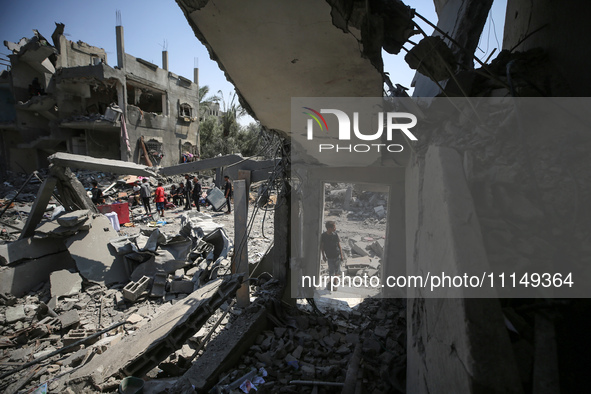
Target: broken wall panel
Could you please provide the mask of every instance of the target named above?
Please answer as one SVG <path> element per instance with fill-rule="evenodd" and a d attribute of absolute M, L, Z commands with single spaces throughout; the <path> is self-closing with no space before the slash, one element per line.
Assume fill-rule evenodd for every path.
<path fill-rule="evenodd" d="M 455 294 L 457 298 L 435 299 L 428 289 L 409 289 L 407 329 L 408 334 L 407 345 L 408 358 L 407 387 L 421 393 L 440 391 L 445 392 L 475 392 L 474 387 L 487 387 L 491 392 L 522 393 L 521 386 L 517 370 L 499 301 L 493 298 L 481 299 L 461 299 L 464 290 L 453 288 L 444 289 L 447 294 Z M 463 175 L 463 168 L 459 154 L 453 149 L 433 146 L 427 151 L 426 158 L 420 161 L 411 160 L 412 165 L 407 168 L 405 189 L 406 195 L 407 275 L 415 275 L 430 271 L 451 274 L 466 272 L 472 267 L 480 266 L 483 271 L 489 267 L 471 194 Z"/>
<path fill-rule="evenodd" d="M 256 311 L 251 308 L 232 324 L 231 328 L 224 330 L 213 340 L 208 345 L 205 351 L 193 364 L 178 382 L 175 387 L 179 387 L 183 385 L 183 380 L 188 380 L 193 387 L 199 392 L 205 392 L 213 387 L 218 380 L 221 373 L 236 364 L 244 352 L 252 345 L 259 334 L 265 330 L 267 325 L 266 310 L 263 306 Z"/>
<path fill-rule="evenodd" d="M 64 251 L 58 253 L 41 257 L 37 259 L 29 260 L 14 267 L 10 267 L 0 271 L 0 293 L 9 293 L 15 296 L 20 297 L 37 287 L 41 283 L 49 281 L 51 273 L 58 270 L 64 270 L 75 269 L 76 265 L 72 257 L 68 251 Z"/>
<path fill-rule="evenodd" d="M 83 277 L 90 281 L 103 284 L 125 283 L 129 280 L 125 267 L 123 257 L 118 255 L 115 249 L 109 246 L 109 241 L 117 237 L 117 232 L 113 229 L 109 220 L 103 215 L 98 215 L 91 222 L 91 228 L 87 231 L 81 231 L 65 240 L 66 245 L 72 257 L 76 262 L 77 267 Z"/>
<path fill-rule="evenodd" d="M 214 280 L 174 305 L 165 304 L 151 321 L 140 328 L 133 334 L 124 338 L 118 345 L 108 348 L 106 352 L 96 356 L 86 365 L 69 376 L 64 377 L 62 381 L 70 381 L 85 377 L 92 376 L 98 385 L 112 376 L 122 377 L 129 376 L 142 377 L 167 357 L 182 346 L 207 320 L 216 309 L 220 307 L 225 300 L 234 295 L 241 282 L 241 276 L 233 275 Z"/>

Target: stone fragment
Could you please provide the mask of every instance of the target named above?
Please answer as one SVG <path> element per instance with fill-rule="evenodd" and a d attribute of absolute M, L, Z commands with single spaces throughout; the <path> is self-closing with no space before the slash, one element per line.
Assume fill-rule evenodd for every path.
<path fill-rule="evenodd" d="M 62 226 L 67 227 L 73 227 L 85 221 L 89 218 L 89 210 L 78 210 L 76 211 L 70 212 L 62 215 L 57 218 L 57 222 Z"/>
<path fill-rule="evenodd" d="M 54 271 L 54 272 L 50 274 L 50 278 L 51 294 L 53 297 L 57 297 L 74 295 L 80 292 L 82 284 L 82 279 L 78 273 L 72 273 L 67 270 Z"/>
<path fill-rule="evenodd" d="M 132 324 L 135 324 L 143 320 L 143 317 L 135 312 L 128 317 L 126 321 Z"/>
<path fill-rule="evenodd" d="M 189 294 L 193 292 L 194 286 L 194 282 L 193 282 L 189 280 L 172 280 L 171 285 L 170 292 L 176 294 L 182 293 L 183 294 Z"/>
<path fill-rule="evenodd" d="M 5 313 L 6 315 L 6 321 L 8 324 L 17 322 L 17 321 L 25 319 L 26 315 L 24 309 L 24 305 L 20 304 L 13 307 L 11 307 L 7 308 Z"/>
<path fill-rule="evenodd" d="M 79 323 L 80 322 L 80 318 L 78 312 L 75 310 L 70 310 L 65 313 L 61 315 L 58 317 L 61 323 L 63 329 L 74 325 Z"/>
<path fill-rule="evenodd" d="M 166 285 L 168 274 L 167 274 L 163 272 L 159 272 L 154 275 L 154 278 L 150 295 L 152 297 L 164 297 L 166 290 Z"/>

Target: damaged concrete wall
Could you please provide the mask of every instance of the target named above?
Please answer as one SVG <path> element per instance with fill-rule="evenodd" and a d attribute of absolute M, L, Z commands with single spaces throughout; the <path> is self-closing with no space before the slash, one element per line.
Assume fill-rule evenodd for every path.
<path fill-rule="evenodd" d="M 161 152 L 163 157 L 158 164 L 168 166 L 179 163 L 182 153 L 180 147 L 187 142 L 196 147 L 198 139 L 198 86 L 187 79 L 142 60 L 126 54 L 125 65 L 128 101 L 126 107 L 129 137 L 132 144 L 132 162 L 140 162 L 141 151 L 134 143 L 143 135 L 145 141 L 155 140 L 161 143 Z M 191 113 L 187 117 L 181 110 L 181 104 L 188 105 Z M 148 104 L 141 98 L 146 95 L 151 96 L 152 102 Z"/>
<path fill-rule="evenodd" d="M 407 372 L 407 387 L 416 393 L 443 392 L 479 392 L 484 389 L 491 392 L 521 393 L 521 386 L 499 302 L 494 299 L 432 298 L 428 289 L 417 289 L 408 301 L 407 342 L 408 365 Z M 406 172 L 406 189 L 407 275 L 425 275 L 428 271 L 438 272 L 442 271 L 451 275 L 460 274 L 479 266 L 486 272 L 488 263 L 472 198 L 465 179 L 459 153 L 449 148 L 432 146 L 424 159 L 414 157 Z M 461 293 L 456 290 L 456 297 L 461 297 Z M 450 294 L 455 289 L 446 289 Z"/>

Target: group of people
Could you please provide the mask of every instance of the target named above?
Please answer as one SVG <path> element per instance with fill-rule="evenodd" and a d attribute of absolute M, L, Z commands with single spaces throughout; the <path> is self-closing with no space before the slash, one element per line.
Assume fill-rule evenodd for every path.
<path fill-rule="evenodd" d="M 191 210 L 193 203 L 198 211 L 200 211 L 200 201 L 202 197 L 202 186 L 197 177 L 185 174 L 185 183 L 181 182 L 178 186 L 172 185 L 168 196 L 165 192 L 162 182 L 158 182 L 158 185 L 154 193 L 154 200 L 158 214 L 163 217 L 167 199 L 171 197 L 173 205 L 178 206 L 184 204 L 184 210 Z M 148 178 L 143 178 L 141 182 L 137 181 L 133 187 L 133 196 L 130 198 L 130 202 L 134 200 L 141 202 L 147 215 L 152 213 L 150 202 L 152 194 L 151 187 Z M 226 214 L 231 214 L 232 183 L 226 174 L 223 187 L 224 195 L 226 199 L 227 210 Z M 93 203 L 97 205 L 105 202 L 102 193 L 98 186 L 97 181 L 92 181 L 91 198 Z"/>
<path fill-rule="evenodd" d="M 200 201 L 202 197 L 202 186 L 197 177 L 185 174 L 185 183 L 181 182 L 178 186 L 172 184 L 168 197 L 172 199 L 172 203 L 177 206 L 184 204 L 184 210 L 191 210 L 193 203 L 198 211 L 200 211 Z M 147 178 L 143 178 L 141 185 L 137 182 L 133 189 L 135 195 L 138 193 L 144 207 L 146 214 L 152 213 L 150 203 L 151 193 L 150 184 Z M 164 209 L 166 204 L 167 196 L 164 190 L 162 182 L 159 182 L 154 194 L 154 200 L 156 204 L 156 209 L 160 216 L 164 216 Z M 227 205 L 227 214 L 231 213 L 231 208 L 232 186 L 229 176 L 225 176 L 225 182 L 223 187 Z"/>

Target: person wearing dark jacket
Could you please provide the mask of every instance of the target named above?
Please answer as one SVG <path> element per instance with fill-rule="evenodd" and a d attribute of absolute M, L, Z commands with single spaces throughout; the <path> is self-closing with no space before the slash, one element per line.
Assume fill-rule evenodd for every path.
<path fill-rule="evenodd" d="M 91 192 L 92 196 L 91 199 L 94 204 L 97 205 L 101 203 L 102 203 L 103 198 L 102 197 L 103 195 L 101 189 L 98 188 L 98 183 L 97 181 L 93 181 L 91 182 L 92 186 Z"/>
<path fill-rule="evenodd" d="M 232 188 L 232 184 L 228 175 L 224 176 L 225 182 L 223 187 L 224 189 L 224 197 L 225 195 L 228 210 L 227 210 L 226 214 L 230 214 L 231 212 L 231 206 Z"/>
<path fill-rule="evenodd" d="M 185 188 L 184 186 L 186 203 L 184 209 L 185 210 L 191 210 L 192 192 L 192 185 L 190 176 L 187 173 L 185 176 Z"/>
<path fill-rule="evenodd" d="M 193 177 L 193 190 L 192 194 L 193 200 L 197 209 L 197 211 L 200 211 L 199 201 L 201 197 L 202 191 L 202 187 L 197 177 Z"/>

